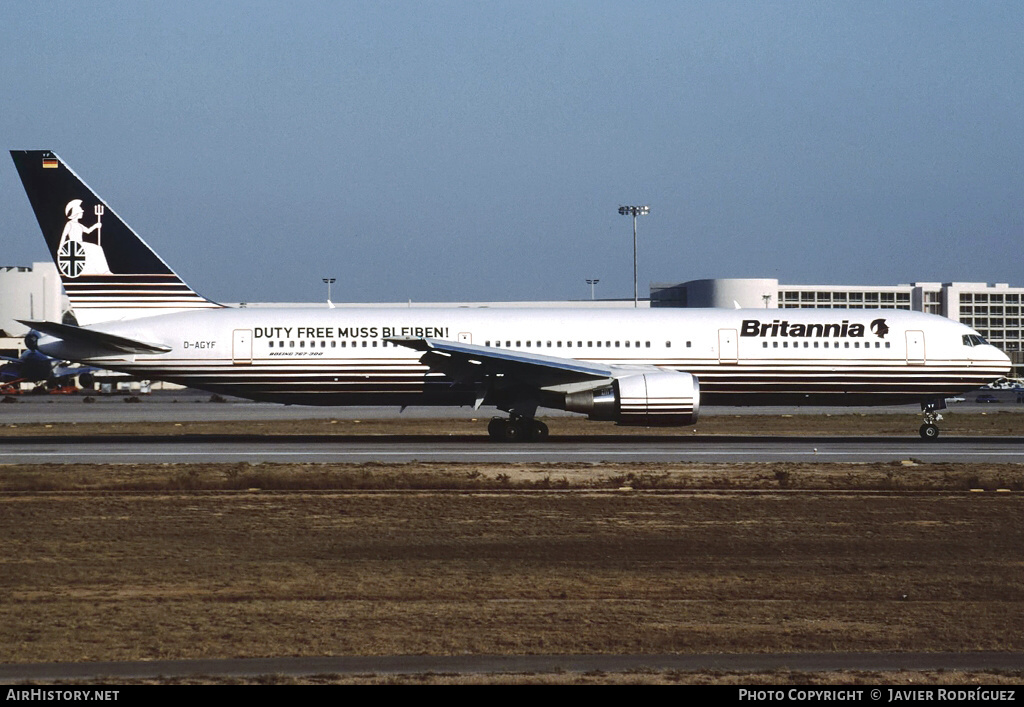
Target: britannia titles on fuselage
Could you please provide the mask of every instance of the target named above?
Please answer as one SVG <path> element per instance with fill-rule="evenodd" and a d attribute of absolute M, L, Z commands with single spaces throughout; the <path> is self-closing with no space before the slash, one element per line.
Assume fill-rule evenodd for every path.
<path fill-rule="evenodd" d="M 816 338 L 837 337 L 835 338 L 863 337 L 865 333 L 864 324 L 856 323 L 851 324 L 848 320 L 843 320 L 839 323 L 799 323 L 791 324 L 788 320 L 776 320 L 765 322 L 757 320 L 742 320 L 741 337 L 795 337 Z"/>

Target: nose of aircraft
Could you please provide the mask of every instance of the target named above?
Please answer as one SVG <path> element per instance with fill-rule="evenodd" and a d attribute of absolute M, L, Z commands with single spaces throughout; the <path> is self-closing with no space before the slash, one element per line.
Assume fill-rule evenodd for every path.
<path fill-rule="evenodd" d="M 1005 376 L 1009 374 L 1012 366 L 1012 362 L 1008 354 L 994 346 L 989 345 L 975 348 L 975 354 L 980 360 L 994 365 L 994 366 L 1002 369 L 1002 375 Z"/>

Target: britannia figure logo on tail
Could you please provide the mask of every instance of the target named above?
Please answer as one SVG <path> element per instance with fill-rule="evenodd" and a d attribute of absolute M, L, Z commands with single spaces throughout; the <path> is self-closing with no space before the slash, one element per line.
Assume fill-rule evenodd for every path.
<path fill-rule="evenodd" d="M 81 199 L 74 199 L 65 206 L 65 214 L 68 220 L 63 231 L 57 254 L 57 261 L 61 273 L 67 277 L 74 278 L 84 275 L 111 274 L 101 242 L 103 205 L 99 204 L 94 207 L 96 222 L 92 227 L 86 227 L 80 222 L 84 214 Z"/>

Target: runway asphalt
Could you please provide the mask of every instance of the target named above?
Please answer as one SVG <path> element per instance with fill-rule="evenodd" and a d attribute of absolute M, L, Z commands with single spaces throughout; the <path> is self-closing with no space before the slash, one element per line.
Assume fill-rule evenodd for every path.
<path fill-rule="evenodd" d="M 546 443 L 499 444 L 481 436 L 354 436 L 350 437 L 320 436 L 187 435 L 180 437 L 105 437 L 101 439 L 68 436 L 5 438 L 0 453 L 0 463 L 140 463 L 289 462 L 328 463 L 428 461 L 489 463 L 512 462 L 741 462 L 766 461 L 881 462 L 913 459 L 930 462 L 1024 463 L 1024 439 L 1019 437 L 945 438 L 933 443 L 917 438 L 732 436 L 688 436 L 675 438 L 658 436 L 553 437 Z"/>

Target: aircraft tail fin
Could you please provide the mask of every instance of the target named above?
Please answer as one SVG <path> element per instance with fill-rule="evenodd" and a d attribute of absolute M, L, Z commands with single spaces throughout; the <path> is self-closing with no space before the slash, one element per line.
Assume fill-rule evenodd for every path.
<path fill-rule="evenodd" d="M 106 321 L 138 318 L 158 314 L 221 306 L 197 294 L 99 197 L 54 152 L 42 150 L 12 151 L 11 154 L 78 322 L 83 325 Z"/>

